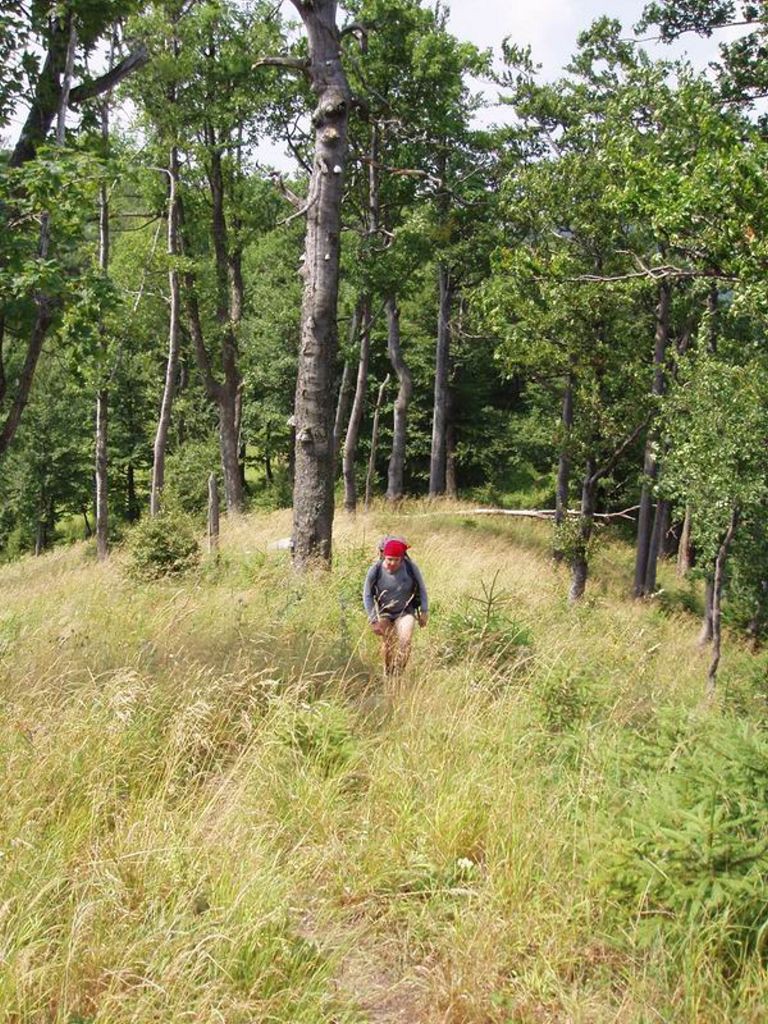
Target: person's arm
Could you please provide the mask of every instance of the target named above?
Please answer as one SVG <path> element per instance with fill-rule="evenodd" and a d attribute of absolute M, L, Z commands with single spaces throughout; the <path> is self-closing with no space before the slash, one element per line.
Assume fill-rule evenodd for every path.
<path fill-rule="evenodd" d="M 375 599 L 373 591 L 373 584 L 377 568 L 377 562 L 369 568 L 365 579 L 363 591 L 363 602 L 365 610 L 371 623 L 375 623 L 378 619 L 378 614 L 375 603 Z"/>
<path fill-rule="evenodd" d="M 421 572 L 416 564 L 412 560 L 411 566 L 418 591 L 418 602 L 420 609 L 419 625 L 423 626 L 426 625 L 429 610 L 427 588 Z"/>

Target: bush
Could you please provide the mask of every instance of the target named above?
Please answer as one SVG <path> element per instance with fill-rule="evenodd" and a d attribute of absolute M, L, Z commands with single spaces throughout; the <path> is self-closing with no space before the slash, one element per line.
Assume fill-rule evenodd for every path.
<path fill-rule="evenodd" d="M 509 599 L 507 594 L 496 589 L 498 571 L 489 585 L 481 580 L 482 596 L 471 597 L 461 602 L 456 610 L 446 617 L 445 624 L 447 637 L 443 645 L 443 655 L 449 662 L 458 657 L 471 656 L 486 659 L 498 666 L 517 660 L 521 650 L 531 647 L 532 639 L 530 629 L 506 615 L 505 608 Z"/>
<path fill-rule="evenodd" d="M 660 931 L 682 930 L 683 935 L 708 936 L 714 951 L 731 963 L 739 961 L 747 950 L 763 947 L 768 931 L 768 739 L 763 729 L 736 719 L 706 718 L 692 726 L 671 725 L 651 740 L 641 741 L 630 756 L 629 769 L 636 767 L 643 793 L 618 814 L 610 813 L 619 833 L 608 823 L 609 836 L 600 877 L 613 896 L 640 922 L 639 938 L 648 940 Z"/>
<path fill-rule="evenodd" d="M 176 511 L 165 511 L 158 515 L 141 520 L 130 532 L 127 547 L 129 557 L 128 570 L 131 576 L 138 579 L 155 579 L 183 573 L 198 563 L 199 557 L 199 546 L 194 526 L 186 514 Z"/>

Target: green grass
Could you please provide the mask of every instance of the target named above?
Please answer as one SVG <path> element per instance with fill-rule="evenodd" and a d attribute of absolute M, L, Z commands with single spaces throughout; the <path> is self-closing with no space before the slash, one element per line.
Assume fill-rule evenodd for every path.
<path fill-rule="evenodd" d="M 765 940 L 753 899 L 768 872 L 760 856 L 761 803 L 768 787 L 761 751 L 766 695 L 765 659 L 728 636 L 718 702 L 702 705 L 707 656 L 696 648 L 695 596 L 663 566 L 664 600 L 638 604 L 627 599 L 632 552 L 606 538 L 598 545 L 587 600 L 568 608 L 566 574 L 549 561 L 549 530 L 541 523 L 470 519 L 459 507 L 411 503 L 391 517 L 380 507 L 366 517 L 336 519 L 334 571 L 299 579 L 271 542 L 290 533 L 290 512 L 255 515 L 225 525 L 220 557 L 173 581 L 137 583 L 125 573 L 121 552 L 101 567 L 82 544 L 0 568 L 0 785 L 0 1007 L 11 1024 L 129 1024 L 200 1022 L 531 1024 L 762 1021 L 768 989 L 763 962 Z M 360 588 L 378 538 L 390 529 L 406 535 L 430 586 L 434 609 L 428 629 L 419 633 L 408 676 L 393 689 L 380 679 L 376 645 L 360 609 Z M 707 748 L 726 765 L 730 799 L 716 797 L 720 826 L 695 808 L 713 797 L 705 773 Z M 670 878 L 663 892 L 637 890 L 654 864 Z M 703 856 L 727 839 L 730 859 Z M 740 865 L 740 848 L 758 856 Z"/>

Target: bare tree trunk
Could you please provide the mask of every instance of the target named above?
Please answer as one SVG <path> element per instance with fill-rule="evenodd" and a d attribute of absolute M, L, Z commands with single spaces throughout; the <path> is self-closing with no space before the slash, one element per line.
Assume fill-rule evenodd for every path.
<path fill-rule="evenodd" d="M 646 439 L 643 470 L 644 476 L 638 518 L 634 588 L 634 597 L 643 597 L 655 589 L 656 573 L 660 536 L 656 536 L 656 547 L 652 550 L 653 530 L 652 523 L 653 489 L 658 476 L 658 464 L 655 454 L 657 435 L 655 429 L 650 429 Z M 656 325 L 654 349 L 654 372 L 652 394 L 658 399 L 666 390 L 665 369 L 666 355 L 670 331 L 671 285 L 667 280 L 660 284 L 656 318 Z"/>
<path fill-rule="evenodd" d="M 168 221 L 167 234 L 167 251 L 170 263 L 169 274 L 170 312 L 168 351 L 164 389 L 154 444 L 150 504 L 150 514 L 154 516 L 160 513 L 165 474 L 165 459 L 178 367 L 180 340 L 180 308 L 181 296 L 179 274 L 176 259 L 179 253 L 179 164 L 178 149 L 174 144 L 170 152 Z"/>
<path fill-rule="evenodd" d="M 449 398 L 450 332 L 450 322 L 453 293 L 453 288 L 449 268 L 441 262 L 438 268 L 439 300 L 436 350 L 432 436 L 429 485 L 429 497 L 436 497 L 445 493 L 446 487 L 446 433 Z"/>
<path fill-rule="evenodd" d="M 100 379 L 96 397 L 95 434 L 95 520 L 97 559 L 102 562 L 108 558 L 108 443 L 109 392 L 105 382 L 108 345 L 102 324 L 99 345 L 102 359 L 98 371 Z M 99 231 L 99 267 L 103 275 L 108 274 L 110 249 L 108 196 L 106 184 L 100 186 Z M 102 142 L 107 149 L 109 137 L 109 96 L 102 102 L 101 119 Z"/>
<path fill-rule="evenodd" d="M 129 522 L 135 522 L 139 517 L 139 507 L 135 483 L 135 471 L 133 462 L 129 462 L 126 468 L 126 490 L 127 494 L 126 503 L 126 517 Z"/>
<path fill-rule="evenodd" d="M 404 473 L 407 431 L 407 415 L 413 388 L 411 375 L 402 354 L 399 323 L 399 310 L 394 296 L 390 295 L 386 298 L 385 304 L 388 326 L 388 352 L 391 364 L 399 380 L 399 390 L 394 406 L 394 422 L 392 448 L 388 472 L 388 487 L 386 496 L 389 501 L 396 501 L 402 499 L 404 492 Z"/>
<path fill-rule="evenodd" d="M 713 586 L 712 617 L 712 659 L 708 670 L 707 687 L 708 696 L 713 696 L 715 689 L 718 669 L 721 656 L 721 604 L 726 560 L 740 518 L 738 506 L 733 506 L 730 521 L 716 558 Z"/>
<path fill-rule="evenodd" d="M 334 422 L 333 442 L 334 478 L 337 476 L 343 426 L 349 414 L 353 394 L 352 385 L 352 359 L 345 359 L 337 398 Z"/>
<path fill-rule="evenodd" d="M 562 527 L 566 517 L 570 485 L 571 469 L 570 443 L 574 417 L 573 402 L 574 380 L 573 370 L 569 369 L 565 382 L 561 416 L 561 422 L 563 430 L 558 466 L 556 485 L 555 529 L 555 544 L 553 550 L 553 556 L 556 561 L 562 561 L 564 554 L 559 538 L 558 527 Z"/>
<path fill-rule="evenodd" d="M 588 574 L 588 549 L 594 526 L 594 516 L 596 509 L 597 483 L 595 461 L 591 457 L 587 462 L 586 469 L 582 484 L 581 510 L 579 522 L 578 534 L 571 558 L 571 585 L 568 598 L 571 603 L 581 599 L 585 591 Z"/>
<path fill-rule="evenodd" d="M 354 513 L 357 505 L 356 460 L 360 428 L 363 416 L 367 390 L 368 371 L 371 335 L 371 320 L 370 299 L 365 295 L 360 302 L 360 350 L 355 392 L 343 452 L 344 506 L 347 512 Z"/>
<path fill-rule="evenodd" d="M 237 346 L 236 331 L 242 318 L 243 298 L 243 285 L 239 251 L 230 252 L 224 206 L 224 183 L 222 163 L 222 150 L 216 139 L 214 130 L 210 129 L 209 143 L 210 147 L 209 182 L 212 200 L 213 236 L 217 275 L 217 318 L 221 331 L 221 362 L 224 380 L 213 396 L 218 405 L 220 446 L 226 506 L 229 513 L 241 512 L 245 503 L 239 456 L 239 425 L 238 406 L 241 381 L 237 364 Z"/>
<path fill-rule="evenodd" d="M 645 584 L 645 594 L 654 594 L 657 588 L 657 573 L 658 561 L 663 549 L 663 543 L 669 527 L 670 506 L 668 500 L 660 499 L 656 505 L 652 532 L 649 545 Z"/>
<path fill-rule="evenodd" d="M 208 482 L 208 550 L 209 554 L 215 553 L 218 549 L 219 544 L 220 522 L 220 515 L 218 491 L 217 483 L 215 474 L 211 472 Z"/>
<path fill-rule="evenodd" d="M 458 499 L 458 484 L 456 458 L 456 434 L 455 425 L 452 418 L 452 412 L 453 400 L 451 397 L 451 409 L 449 412 L 449 419 L 446 434 L 446 495 L 453 499 Z"/>
<path fill-rule="evenodd" d="M 295 405 L 296 438 L 293 507 L 294 565 L 301 571 L 317 560 L 330 565 L 334 505 L 333 410 L 332 376 L 337 344 L 337 311 L 344 165 L 347 153 L 347 127 L 351 92 L 341 63 L 340 36 L 336 23 L 336 0 L 314 0 L 313 4 L 292 0 L 305 26 L 309 47 L 309 77 L 318 102 L 312 120 L 315 130 L 315 153 L 309 190 L 303 271 L 305 278 Z"/>
<path fill-rule="evenodd" d="M 699 646 L 704 647 L 712 640 L 713 636 L 714 602 L 714 582 L 712 577 L 708 577 L 705 586 L 704 613 L 698 640 Z"/>
<path fill-rule="evenodd" d="M 685 576 L 690 570 L 693 563 L 691 539 L 691 511 L 690 506 L 686 506 L 685 515 L 678 549 L 677 570 L 677 576 Z"/>
<path fill-rule="evenodd" d="M 374 412 L 372 428 L 371 445 L 366 481 L 364 511 L 368 512 L 372 498 L 379 430 L 380 414 L 385 390 L 390 380 L 388 373 L 378 390 L 377 400 Z"/>
<path fill-rule="evenodd" d="M 353 364 L 351 359 L 346 359 L 344 363 L 342 378 L 340 386 L 334 422 L 334 479 L 337 475 L 339 455 L 341 450 L 344 424 L 348 419 L 354 400 L 356 392 L 353 383 Z M 348 342 L 350 351 L 356 347 L 362 324 L 364 320 L 364 312 L 369 300 L 366 295 L 361 294 L 356 302 L 349 328 Z"/>

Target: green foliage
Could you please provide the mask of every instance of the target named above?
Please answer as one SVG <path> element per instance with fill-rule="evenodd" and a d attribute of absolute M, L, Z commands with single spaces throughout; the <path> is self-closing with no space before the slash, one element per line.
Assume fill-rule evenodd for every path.
<path fill-rule="evenodd" d="M 750 948 L 762 948 L 768 934 L 768 906 L 765 891 L 768 870 L 768 738 L 759 724 L 712 716 L 688 723 L 672 720 L 667 728 L 630 748 L 624 758 L 624 774 L 640 794 L 618 813 L 612 812 L 615 826 L 610 828 L 609 848 L 602 852 L 601 882 L 638 922 L 638 940 L 645 942 L 663 930 L 704 937 L 705 943 L 732 962 L 741 959 Z"/>
<path fill-rule="evenodd" d="M 489 584 L 481 580 L 482 596 L 464 598 L 457 608 L 444 617 L 444 628 L 443 655 L 449 662 L 458 657 L 471 656 L 492 661 L 495 666 L 501 667 L 513 662 L 532 645 L 532 633 L 528 627 L 516 621 L 506 613 L 511 599 L 504 591 L 497 589 L 498 571 Z"/>
<path fill-rule="evenodd" d="M 183 574 L 196 565 L 199 558 L 199 544 L 195 528 L 190 518 L 184 512 L 167 510 L 155 516 L 144 518 L 130 530 L 127 538 L 128 570 L 132 577 L 139 580 L 155 579 Z"/>

